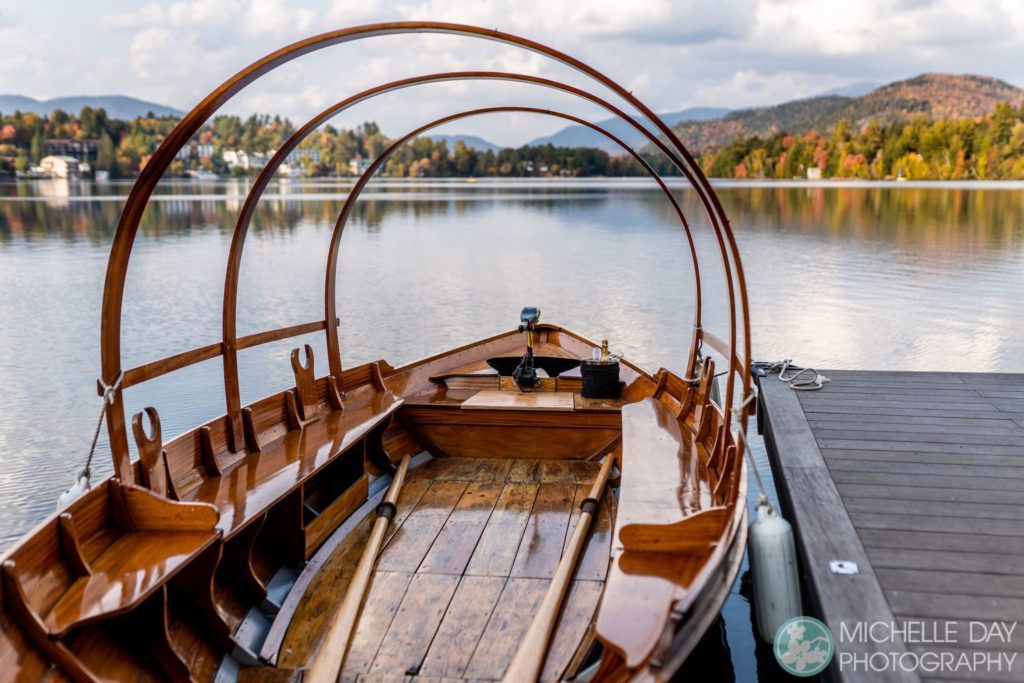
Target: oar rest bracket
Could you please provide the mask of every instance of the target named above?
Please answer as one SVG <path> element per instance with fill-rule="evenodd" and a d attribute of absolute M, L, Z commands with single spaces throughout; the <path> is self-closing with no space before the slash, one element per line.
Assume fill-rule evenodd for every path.
<path fill-rule="evenodd" d="M 699 440 L 704 440 L 713 428 L 713 420 L 716 409 L 711 399 L 712 388 L 715 381 L 715 363 L 711 357 L 705 356 L 700 366 L 699 381 L 693 401 L 693 419 L 692 428 Z"/>
<path fill-rule="evenodd" d="M 111 479 L 81 496 L 26 543 L 15 549 L 3 567 L 5 600 L 15 601 L 29 628 L 40 629 L 48 638 L 58 638 L 79 627 L 131 612 L 165 585 L 174 575 L 218 539 L 220 532 L 215 528 L 220 517 L 212 505 L 172 501 L 147 489 Z"/>
<path fill-rule="evenodd" d="M 314 366 L 314 355 L 311 345 L 304 345 L 305 363 L 300 360 L 300 349 L 296 348 L 291 351 L 290 359 L 295 379 L 295 388 L 287 394 L 288 409 L 290 426 L 294 429 L 299 429 L 318 419 L 319 415 L 319 394 L 317 390 Z"/>
<path fill-rule="evenodd" d="M 143 412 L 136 413 L 132 419 L 132 428 L 140 458 L 141 481 L 145 486 L 158 495 L 175 499 L 180 499 L 170 472 L 166 452 L 163 448 L 162 433 L 159 415 L 154 407 L 146 407 Z M 151 433 L 147 434 L 143 422 L 143 414 L 149 419 Z"/>

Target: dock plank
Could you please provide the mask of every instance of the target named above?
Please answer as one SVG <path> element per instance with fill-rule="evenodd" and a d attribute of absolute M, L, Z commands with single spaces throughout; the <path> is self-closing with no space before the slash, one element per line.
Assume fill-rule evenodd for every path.
<path fill-rule="evenodd" d="M 832 470 L 833 480 L 837 483 L 875 484 L 905 486 L 917 486 L 940 489 L 953 489 L 958 488 L 981 491 L 1006 491 L 1019 492 L 1021 488 L 1021 481 L 998 477 L 977 477 L 966 474 L 953 479 L 945 475 L 901 474 L 873 471 L 866 471 L 856 468 L 846 469 L 838 468 Z"/>
<path fill-rule="evenodd" d="M 926 532 L 901 530 L 862 529 L 857 531 L 866 548 L 870 550 L 876 548 L 912 549 L 970 553 L 976 552 L 1012 555 L 1024 555 L 1024 539 L 1008 539 L 1004 537 L 973 534 L 963 534 L 944 532 Z M 1005 561 L 1024 565 L 1024 558 L 1007 557 Z"/>
<path fill-rule="evenodd" d="M 810 587 L 827 618 L 836 593 L 814 576 L 813 563 L 837 556 L 838 536 L 853 534 L 863 554 L 861 568 L 873 576 L 884 598 L 849 606 L 849 616 L 856 621 L 952 622 L 967 628 L 970 620 L 1024 622 L 1024 374 L 823 371 L 833 381 L 818 392 L 793 392 L 772 376 L 760 381 L 765 440 L 795 526 Z M 962 639 L 952 643 L 907 642 L 901 645 L 914 654 L 948 652 L 967 655 L 1020 653 L 1020 643 L 972 642 Z M 823 517 L 835 517 L 834 501 L 818 501 L 805 480 L 810 469 L 824 475 L 816 486 L 833 486 L 849 526 L 817 523 L 809 513 L 813 500 Z M 921 674 L 929 680 L 1024 680 L 1023 658 L 1010 671 L 965 673 L 935 672 Z M 858 673 L 833 666 L 831 674 L 838 680 L 865 680 Z M 895 647 L 875 645 L 873 651 L 891 653 Z M 919 680 L 917 674 L 907 673 L 907 680 Z"/>
<path fill-rule="evenodd" d="M 907 568 L 930 570 L 939 570 L 953 572 L 983 572 L 995 575 L 1001 574 L 1014 575 L 1021 573 L 1020 565 L 1013 561 L 1014 557 L 1006 554 L 997 553 L 936 551 L 905 548 L 868 548 L 868 552 L 874 567 Z"/>
<path fill-rule="evenodd" d="M 973 595 L 960 593 L 943 595 L 942 599 L 936 599 L 936 592 L 920 592 L 896 590 L 890 590 L 888 594 L 895 614 L 913 614 L 929 617 L 971 619 L 1011 622 L 1017 622 L 1024 611 L 1024 599 L 1005 596 Z"/>
<path fill-rule="evenodd" d="M 949 593 L 982 596 L 999 596 L 1024 598 L 1024 575 L 994 575 L 986 573 L 966 572 L 947 572 L 925 569 L 876 568 L 876 574 L 881 582 L 889 588 L 895 590 L 948 594 Z"/>
<path fill-rule="evenodd" d="M 999 481 L 1024 479 L 1024 467 L 998 467 L 979 465 L 970 466 L 912 462 L 888 460 L 867 461 L 837 458 L 828 458 L 829 470 L 853 470 L 857 471 L 866 470 L 876 473 L 940 476 L 947 479 L 949 485 L 956 486 L 959 478 L 989 478 Z"/>
<path fill-rule="evenodd" d="M 900 458 L 903 462 L 945 464 L 963 466 L 963 454 L 957 453 L 939 453 L 928 451 L 905 451 L 900 453 Z M 845 449 L 822 449 L 822 453 L 827 462 L 833 458 L 848 460 L 879 461 L 890 461 L 891 459 L 885 451 L 874 449 L 857 450 Z M 972 463 L 989 466 L 1017 468 L 1021 465 L 1021 458 L 1014 455 L 1001 455 L 975 454 L 971 454 Z"/>
<path fill-rule="evenodd" d="M 1011 429 L 1022 426 L 1003 414 L 987 418 L 952 416 L 941 416 L 928 413 L 916 416 L 898 415 L 887 412 L 880 412 L 876 414 L 869 414 L 862 411 L 852 412 L 817 412 L 813 405 L 805 405 L 806 415 L 812 428 L 817 428 L 816 422 L 829 421 L 860 424 L 866 428 L 874 424 L 877 428 L 893 430 L 892 425 L 958 426 L 971 428 L 982 427 L 1003 427 Z"/>
<path fill-rule="evenodd" d="M 1024 505 L 1024 490 L 997 491 L 953 488 L 946 487 L 942 488 L 888 484 L 866 484 L 837 482 L 837 486 L 844 499 L 862 497 L 885 498 L 908 500 L 986 503 L 1018 505 Z"/>
<path fill-rule="evenodd" d="M 952 453 L 979 455 L 1005 455 L 1017 457 L 1024 463 L 1024 456 L 1020 452 L 1020 446 L 1015 444 L 1007 445 L 975 444 L 963 442 L 945 443 L 915 441 L 911 440 L 892 439 L 887 442 L 871 441 L 856 439 L 834 439 L 818 438 L 819 447 L 824 450 L 837 449 L 870 450 L 917 452 Z M 1013 440 L 1007 439 L 1003 443 Z"/>
<path fill-rule="evenodd" d="M 1006 429 L 1004 434 L 994 434 L 986 427 L 962 427 L 952 433 L 940 431 L 933 426 L 927 431 L 894 432 L 891 428 L 887 430 L 869 430 L 848 427 L 839 429 L 819 428 L 814 429 L 816 438 L 820 441 L 844 441 L 890 443 L 908 442 L 922 444 L 990 445 L 1003 446 L 1012 441 L 1013 437 L 1021 437 L 1024 431 Z"/>
<path fill-rule="evenodd" d="M 941 517 L 954 517 L 979 520 L 1013 520 L 1019 522 L 1021 513 L 1019 506 L 984 503 L 971 503 L 940 501 L 909 500 L 898 498 L 884 498 L 844 496 L 844 502 L 849 512 L 894 515 L 923 515 Z M 954 531 L 950 527 L 939 531 Z"/>

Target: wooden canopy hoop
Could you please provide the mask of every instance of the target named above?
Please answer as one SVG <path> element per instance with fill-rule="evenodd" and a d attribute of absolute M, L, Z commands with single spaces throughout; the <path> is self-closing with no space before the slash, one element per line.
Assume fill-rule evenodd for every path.
<path fill-rule="evenodd" d="M 666 153 L 671 154 L 661 141 L 632 117 L 600 97 L 559 82 L 528 75 L 498 72 L 449 72 L 412 77 L 380 85 L 339 101 L 313 117 L 293 133 L 264 166 L 247 195 L 233 232 L 225 277 L 223 319 L 223 366 L 227 412 L 232 436 L 237 439 L 240 435 L 240 394 L 237 352 L 241 348 L 237 338 L 237 300 L 242 254 L 250 223 L 258 203 L 276 171 L 294 149 L 319 126 L 342 111 L 377 96 L 415 85 L 456 80 L 492 80 L 527 83 L 555 89 L 591 101 L 627 123 Z M 340 378 L 342 366 L 333 291 L 325 291 L 325 325 L 330 373 Z M 688 225 L 676 204 L 686 232 L 697 281 L 694 325 L 700 331 L 702 318 L 700 279 L 696 248 Z M 731 311 L 736 302 L 727 261 L 725 268 L 727 290 Z M 691 377 L 696 365 L 691 357 L 685 370 Z M 723 259 L 727 259 L 724 242 L 718 240 Z M 336 250 L 327 268 L 333 269 L 337 255 Z M 334 275 L 329 271 L 328 280 Z"/>
<path fill-rule="evenodd" d="M 338 217 L 329 248 L 325 284 L 325 317 L 329 339 L 334 329 L 334 342 L 337 343 L 337 320 L 336 307 L 337 269 L 341 239 L 348 219 L 363 190 L 374 175 L 397 150 L 414 138 L 442 125 L 462 119 L 489 114 L 514 112 L 529 113 L 560 118 L 590 128 L 613 142 L 640 164 L 656 182 L 673 207 L 684 229 L 691 252 L 695 281 L 695 300 L 694 323 L 699 328 L 701 319 L 701 285 L 698 256 L 689 224 L 679 203 L 661 176 L 643 157 L 624 141 L 599 125 L 569 114 L 549 109 L 523 106 L 496 106 L 469 110 L 447 115 L 426 123 L 395 140 L 368 166 L 351 189 Z"/>
<path fill-rule="evenodd" d="M 723 209 L 708 180 L 674 132 L 649 108 L 622 86 L 600 72 L 572 57 L 540 43 L 495 30 L 465 25 L 439 22 L 393 22 L 366 25 L 332 31 L 299 41 L 270 54 L 243 69 L 223 83 L 184 117 L 158 148 L 141 172 L 128 197 L 114 236 L 105 280 L 101 324 L 101 354 L 102 380 L 110 385 L 121 373 L 121 318 L 126 275 L 133 244 L 143 212 L 158 182 L 178 151 L 189 142 L 205 121 L 228 100 L 251 83 L 279 66 L 304 55 L 330 46 L 376 36 L 418 33 L 434 33 L 483 38 L 533 51 L 571 67 L 597 81 L 615 93 L 651 121 L 674 149 L 670 149 L 659 140 L 655 143 L 688 179 L 698 195 L 719 241 L 730 297 L 730 340 L 719 349 L 727 358 L 729 365 L 723 408 L 727 413 L 732 406 L 736 374 L 740 376 L 742 396 L 746 397 L 751 389 L 749 307 L 742 264 L 734 236 Z M 115 474 L 127 482 L 133 481 L 126 431 L 122 385 L 106 408 L 107 422 Z M 223 354 L 224 344 L 206 346 L 165 360 L 172 366 L 179 367 Z M 739 295 L 739 317 L 742 322 L 743 356 L 737 353 L 737 309 L 733 302 L 734 276 Z M 746 428 L 747 412 L 743 410 L 740 419 L 742 429 Z M 139 372 L 138 382 L 148 379 L 145 372 Z"/>

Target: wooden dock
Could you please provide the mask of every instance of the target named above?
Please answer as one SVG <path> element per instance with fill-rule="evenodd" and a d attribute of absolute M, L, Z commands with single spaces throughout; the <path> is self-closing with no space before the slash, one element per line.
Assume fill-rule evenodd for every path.
<path fill-rule="evenodd" d="M 761 379 L 759 419 L 786 518 L 794 525 L 808 605 L 803 610 L 826 621 L 836 637 L 836 654 L 829 671 L 836 681 L 1024 680 L 1024 605 L 1024 374 L 833 371 L 822 372 L 833 381 L 817 392 L 795 392 L 774 374 Z M 857 562 L 858 575 L 836 574 L 829 567 L 833 559 Z M 864 622 L 876 625 L 872 636 L 842 638 Z M 889 642 L 875 642 L 887 633 L 894 636 Z"/>

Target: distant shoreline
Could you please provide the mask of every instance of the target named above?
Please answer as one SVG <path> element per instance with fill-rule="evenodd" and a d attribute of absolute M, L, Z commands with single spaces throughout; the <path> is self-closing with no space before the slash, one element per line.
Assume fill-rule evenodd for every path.
<path fill-rule="evenodd" d="M 659 188 L 648 178 L 625 177 L 551 178 L 479 178 L 473 183 L 462 177 L 434 178 L 393 178 L 384 177 L 375 180 L 363 193 L 364 198 L 388 198 L 387 188 L 402 189 L 459 188 L 461 197 L 468 199 L 477 191 L 555 187 L 569 189 L 654 191 Z M 746 179 L 740 180 L 712 178 L 711 183 L 718 190 L 757 188 L 768 189 L 908 189 L 1024 191 L 1024 180 L 930 180 L 908 181 L 878 180 L 806 180 Z M 128 198 L 127 189 L 133 185 L 134 180 L 124 179 L 100 182 L 86 180 L 72 181 L 56 179 L 2 179 L 0 186 L 29 185 L 58 185 L 62 188 L 53 194 L 35 194 L 28 196 L 5 196 L 0 191 L 0 203 L 25 202 L 121 202 Z M 204 180 L 171 177 L 161 182 L 164 187 L 195 187 L 193 192 L 160 192 L 159 187 L 151 200 L 156 202 L 212 200 L 223 201 L 244 200 L 251 185 L 244 179 L 228 177 Z M 344 200 L 356 178 L 282 178 L 280 182 L 272 183 L 263 197 L 267 199 L 307 201 L 316 199 L 326 201 Z M 690 186 L 684 178 L 665 178 L 667 184 L 674 190 L 687 190 Z M 95 194 L 91 190 L 104 187 L 123 191 Z M 313 188 L 339 188 L 340 192 L 306 191 Z"/>
<path fill-rule="evenodd" d="M 709 180 L 714 187 L 858 188 L 933 188 L 1024 189 L 1024 179 L 944 180 L 827 179 L 814 180 L 796 179 L 741 179 L 710 177 Z M 431 184 L 480 186 L 495 185 L 532 184 L 564 185 L 611 184 L 646 185 L 652 181 L 648 176 L 594 176 L 565 178 L 559 177 L 471 177 L 455 176 L 414 178 L 381 176 L 373 179 L 373 185 L 414 185 L 427 186 Z M 123 178 L 101 181 L 84 179 L 72 180 L 53 178 L 0 178 L 0 184 L 62 183 L 87 186 L 133 186 L 135 178 Z M 357 177 L 332 177 L 277 178 L 273 181 L 281 184 L 315 186 L 342 186 L 356 184 Z M 179 185 L 218 185 L 235 183 L 249 185 L 248 178 L 237 178 L 225 175 L 212 178 L 165 177 L 161 182 Z M 689 181 L 679 176 L 662 176 L 668 186 L 678 187 L 690 187 Z"/>

